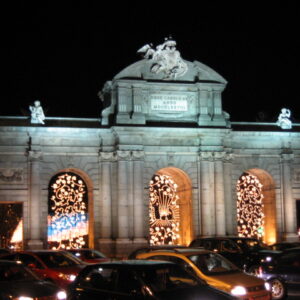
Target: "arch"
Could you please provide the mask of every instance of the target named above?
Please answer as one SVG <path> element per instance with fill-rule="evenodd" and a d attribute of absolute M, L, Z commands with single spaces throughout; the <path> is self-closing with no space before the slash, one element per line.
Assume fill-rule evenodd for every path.
<path fill-rule="evenodd" d="M 191 199 L 192 195 L 192 187 L 191 182 L 187 174 L 180 169 L 173 167 L 167 167 L 157 171 L 150 182 L 150 201 L 149 205 L 150 217 L 150 242 L 155 233 L 155 224 L 159 224 L 163 227 L 167 222 L 164 220 L 168 217 L 170 226 L 177 227 L 176 232 L 172 233 L 178 235 L 172 241 L 168 239 L 167 243 L 182 245 L 189 245 L 189 244 L 193 238 L 192 215 L 192 203 Z M 163 184 L 165 189 L 169 189 L 168 201 L 169 205 L 165 215 L 164 215 L 162 211 L 158 211 L 161 202 L 161 198 L 158 194 L 156 187 L 163 188 Z M 157 230 L 158 232 L 158 226 L 156 226 Z M 170 216 L 166 216 L 167 213 Z"/>
<path fill-rule="evenodd" d="M 269 173 L 262 169 L 257 168 L 253 168 L 245 171 L 246 174 L 253 176 L 258 179 L 260 191 L 263 196 L 261 200 L 263 205 L 262 207 L 262 211 L 264 218 L 263 230 L 264 232 L 262 239 L 266 244 L 271 244 L 276 242 L 277 238 L 276 209 L 276 205 L 275 186 L 274 181 L 272 177 Z"/>
<path fill-rule="evenodd" d="M 78 243 L 69 244 L 67 247 L 75 248 L 78 247 L 94 247 L 94 234 L 93 195 L 92 193 L 93 189 L 92 182 L 88 175 L 79 169 L 73 168 L 68 168 L 57 171 L 51 178 L 49 182 L 48 193 L 49 193 L 48 200 L 48 245 L 50 245 L 52 239 L 49 237 L 53 228 L 49 225 L 53 224 L 53 202 L 52 198 L 58 196 L 58 205 L 54 204 L 59 210 L 58 215 L 62 212 L 67 215 L 63 216 L 65 223 L 70 224 L 66 227 L 71 227 L 71 224 L 75 226 L 75 229 L 70 230 L 74 237 L 84 230 L 85 234 L 78 238 Z M 61 194 L 61 189 L 65 188 L 61 185 L 65 185 L 67 188 L 64 199 L 59 198 Z M 61 244 L 63 249 L 66 245 Z M 65 183 L 61 183 L 63 179 Z M 70 200 L 66 198 L 69 196 Z M 85 243 L 82 243 L 83 239 Z M 53 242 L 52 245 L 56 245 Z"/>

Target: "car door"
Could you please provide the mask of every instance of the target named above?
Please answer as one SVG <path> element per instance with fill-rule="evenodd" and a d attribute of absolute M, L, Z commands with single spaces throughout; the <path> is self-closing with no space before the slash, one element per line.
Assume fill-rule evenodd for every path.
<path fill-rule="evenodd" d="M 115 300 L 116 298 L 114 290 L 116 284 L 117 272 L 118 271 L 111 267 L 102 267 L 98 269 L 92 269 L 77 280 L 71 290 L 70 295 L 70 299 L 75 300 L 89 300 L 96 299 L 111 300 Z"/>
<path fill-rule="evenodd" d="M 300 290 L 300 253 L 289 253 L 282 255 L 280 259 L 279 259 L 275 268 L 275 272 L 282 278 L 283 278 L 287 287 L 289 291 L 295 291 L 299 292 Z"/>
<path fill-rule="evenodd" d="M 20 253 L 18 256 L 18 260 L 22 262 L 23 264 L 31 269 L 39 276 L 44 279 L 49 277 L 47 273 L 47 271 L 37 258 L 36 260 L 36 258 L 32 255 L 23 253 Z"/>
<path fill-rule="evenodd" d="M 228 239 L 224 239 L 226 240 L 219 240 L 217 248 L 218 250 L 217 252 L 226 258 L 230 261 L 237 266 L 241 268 L 243 267 L 244 259 L 243 254 L 240 248 L 232 241 Z"/>

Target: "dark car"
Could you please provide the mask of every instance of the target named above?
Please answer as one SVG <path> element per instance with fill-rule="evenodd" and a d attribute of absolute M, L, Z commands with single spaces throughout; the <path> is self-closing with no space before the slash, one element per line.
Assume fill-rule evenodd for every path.
<path fill-rule="evenodd" d="M 253 238 L 233 237 L 229 237 L 215 237 L 197 238 L 191 242 L 190 247 L 202 247 L 220 254 L 225 257 L 240 268 L 249 273 L 254 274 L 257 272 L 257 269 L 260 264 L 262 260 L 268 259 L 273 256 L 277 254 L 277 251 L 272 250 L 270 247 L 264 244 L 260 240 Z"/>
<path fill-rule="evenodd" d="M 62 300 L 66 299 L 66 292 L 50 282 L 44 281 L 42 280 L 28 268 L 19 263 L 4 260 L 0 260 L 0 300 L 23 299 L 48 300 Z"/>
<path fill-rule="evenodd" d="M 90 249 L 82 248 L 80 249 L 74 249 L 66 250 L 69 252 L 74 255 L 79 259 L 85 262 L 90 263 L 99 263 L 109 261 L 111 260 L 105 255 L 99 251 L 94 249 Z"/>
<path fill-rule="evenodd" d="M 231 296 L 220 291 L 210 287 L 204 282 L 188 273 L 182 268 L 176 264 L 162 261 L 126 260 L 90 265 L 80 272 L 78 276 L 69 289 L 69 300 L 118 299 L 173 299 L 179 300 L 200 299 L 236 299 Z"/>
<path fill-rule="evenodd" d="M 40 277 L 45 280 L 51 281 L 55 283 L 62 288 L 66 288 L 76 277 L 79 271 L 84 268 L 86 264 L 79 260 L 71 254 L 67 252 L 63 251 L 53 250 L 32 250 L 28 251 L 20 251 L 1 256 L 1 259 L 16 261 L 22 263 L 36 273 Z"/>
<path fill-rule="evenodd" d="M 263 262 L 260 267 L 258 276 L 263 279 L 269 282 L 271 286 L 272 295 L 273 299 L 283 299 L 286 295 L 293 296 L 300 296 L 300 248 L 291 248 L 283 251 L 268 261 Z"/>

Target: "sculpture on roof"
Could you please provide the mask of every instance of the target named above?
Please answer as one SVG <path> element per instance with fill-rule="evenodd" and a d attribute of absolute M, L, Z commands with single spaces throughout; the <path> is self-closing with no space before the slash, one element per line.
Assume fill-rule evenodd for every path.
<path fill-rule="evenodd" d="M 41 107 L 40 102 L 41 101 L 38 100 L 34 101 L 34 106 L 29 106 L 29 108 L 31 112 L 31 123 L 34 124 L 44 124 L 45 117 L 42 106 Z"/>
<path fill-rule="evenodd" d="M 286 108 L 282 108 L 281 111 L 280 116 L 279 114 L 278 120 L 276 124 L 283 129 L 291 129 L 292 127 L 292 123 L 290 119 L 289 119 L 291 115 L 291 111 L 290 110 Z"/>
<path fill-rule="evenodd" d="M 176 43 L 174 40 L 165 38 L 165 42 L 157 46 L 155 50 L 152 48 L 152 44 L 147 44 L 140 48 L 137 52 L 144 55 L 142 56 L 146 59 L 150 59 L 153 63 L 150 68 L 151 72 L 156 74 L 163 73 L 164 75 L 163 79 L 175 79 L 185 74 L 188 69 L 187 65 L 182 59 L 178 50 L 176 50 Z"/>

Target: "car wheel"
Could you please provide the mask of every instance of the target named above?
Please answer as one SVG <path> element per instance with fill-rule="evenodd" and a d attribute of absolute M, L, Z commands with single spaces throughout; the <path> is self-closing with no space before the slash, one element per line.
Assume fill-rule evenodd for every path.
<path fill-rule="evenodd" d="M 286 295 L 286 290 L 284 284 L 278 279 L 272 279 L 270 282 L 271 287 L 272 299 L 276 299 L 276 300 L 280 299 L 284 299 Z"/>

